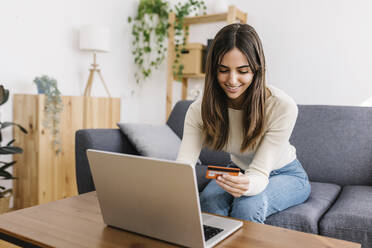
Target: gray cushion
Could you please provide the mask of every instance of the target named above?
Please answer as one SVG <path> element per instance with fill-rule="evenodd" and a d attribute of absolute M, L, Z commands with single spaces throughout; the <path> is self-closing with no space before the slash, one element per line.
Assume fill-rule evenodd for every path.
<path fill-rule="evenodd" d="M 157 158 L 171 160 L 175 160 L 177 156 L 181 142 L 180 138 L 166 125 L 153 125 L 149 124 L 129 123 L 118 123 L 119 128 L 126 136 L 140 154 L 140 155 Z"/>
<path fill-rule="evenodd" d="M 149 157 L 171 160 L 176 160 L 181 143 L 181 139 L 171 130 L 169 126 L 165 125 L 139 124 L 140 123 L 117 123 L 120 129 L 128 139 L 138 152 L 141 155 Z M 202 164 L 198 158 L 197 165 Z"/>
<path fill-rule="evenodd" d="M 298 158 L 301 162 L 308 174 L 311 181 L 331 183 L 337 184 L 342 186 L 349 185 L 372 185 L 372 154 L 371 150 L 372 144 L 372 107 L 342 106 L 306 105 L 299 105 L 299 110 L 298 117 L 290 141 L 296 149 Z"/>
<path fill-rule="evenodd" d="M 322 183 L 316 182 L 311 182 L 311 194 L 307 201 L 302 204 L 292 207 L 270 216 L 266 219 L 265 223 L 272 225 L 291 229 L 311 233 L 318 234 L 318 222 L 321 217 L 327 210 L 332 204 L 335 200 L 340 191 L 341 187 L 337 185 L 333 184 Z"/>
<path fill-rule="evenodd" d="M 343 189 L 337 201 L 325 215 L 320 222 L 320 234 L 332 237 L 346 240 L 361 243 L 363 248 L 372 247 L 372 186 L 345 186 Z"/>
<path fill-rule="evenodd" d="M 185 118 L 186 113 L 192 101 L 178 101 L 172 110 L 166 124 L 177 134 L 180 139 L 182 139 L 183 135 L 184 124 Z"/>

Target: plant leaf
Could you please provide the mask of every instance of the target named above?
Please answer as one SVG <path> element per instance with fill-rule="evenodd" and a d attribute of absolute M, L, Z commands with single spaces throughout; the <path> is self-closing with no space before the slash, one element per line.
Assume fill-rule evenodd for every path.
<path fill-rule="evenodd" d="M 9 90 L 3 88 L 2 84 L 1 87 L 2 93 L 0 101 L 0 105 L 2 105 L 8 101 L 9 95 Z"/>
<path fill-rule="evenodd" d="M 14 140 L 9 141 L 6 146 L 11 146 L 15 141 L 15 139 L 12 139 Z"/>
<path fill-rule="evenodd" d="M 0 180 L 15 180 L 19 178 L 17 177 L 12 177 L 14 176 L 7 178 L 3 178 Z"/>
<path fill-rule="evenodd" d="M 19 147 L 15 147 L 3 146 L 5 147 L 0 147 L 0 154 L 15 154 L 22 153 L 23 151 L 23 149 Z"/>
<path fill-rule="evenodd" d="M 5 170 L 16 163 L 18 161 L 11 161 L 13 162 L 6 163 L 2 166 L 0 167 L 0 171 L 4 171 Z"/>
<path fill-rule="evenodd" d="M 13 179 L 13 177 L 9 172 L 5 171 L 0 171 L 0 177 L 3 177 L 3 179 Z"/>
<path fill-rule="evenodd" d="M 3 122 L 1 125 L 1 129 L 3 129 L 10 126 L 15 126 L 19 127 L 21 131 L 27 134 L 27 130 L 25 128 L 18 124 L 13 122 Z"/>

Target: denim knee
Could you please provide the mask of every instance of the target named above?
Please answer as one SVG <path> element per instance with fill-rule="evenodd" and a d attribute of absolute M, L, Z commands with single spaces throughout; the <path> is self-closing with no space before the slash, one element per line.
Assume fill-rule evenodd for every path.
<path fill-rule="evenodd" d="M 266 220 L 268 205 L 268 200 L 263 199 L 265 195 L 258 195 L 254 196 L 242 196 L 238 198 L 235 198 L 231 211 L 230 216 L 236 218 L 255 222 L 262 223 Z"/>
<path fill-rule="evenodd" d="M 227 216 L 229 212 L 231 203 L 233 199 L 233 197 L 228 193 L 218 186 L 215 181 L 211 181 L 203 191 L 200 196 L 200 204 L 202 212 L 206 212 L 211 213 Z"/>

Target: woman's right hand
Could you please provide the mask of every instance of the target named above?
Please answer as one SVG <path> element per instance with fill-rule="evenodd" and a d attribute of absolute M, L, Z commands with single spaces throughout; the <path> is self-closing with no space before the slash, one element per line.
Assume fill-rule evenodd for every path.
<path fill-rule="evenodd" d="M 238 197 L 242 196 L 249 188 L 249 184 L 250 182 L 248 177 L 240 172 L 238 176 L 223 175 L 218 177 L 217 177 L 216 181 L 219 186 L 232 195 L 237 198 Z"/>

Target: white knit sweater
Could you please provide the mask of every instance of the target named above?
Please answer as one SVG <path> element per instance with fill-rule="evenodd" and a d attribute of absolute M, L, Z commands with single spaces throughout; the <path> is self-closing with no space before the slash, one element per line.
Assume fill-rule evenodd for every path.
<path fill-rule="evenodd" d="M 289 143 L 289 139 L 297 119 L 298 109 L 294 100 L 281 90 L 271 85 L 267 85 L 272 94 L 266 101 L 266 123 L 263 134 L 253 149 L 240 152 L 240 147 L 242 143 L 243 132 L 242 121 L 242 111 L 229 108 L 228 111 L 230 130 L 227 144 L 222 151 L 230 153 L 232 161 L 241 168 L 245 170 L 245 174 L 250 178 L 249 190 L 243 195 L 249 196 L 261 193 L 266 187 L 268 183 L 268 179 L 271 171 L 282 167 L 296 159 L 296 148 Z M 176 160 L 195 165 L 202 149 L 202 128 L 201 107 L 202 99 L 200 98 L 191 104 L 186 114 L 183 137 L 179 152 Z"/>

